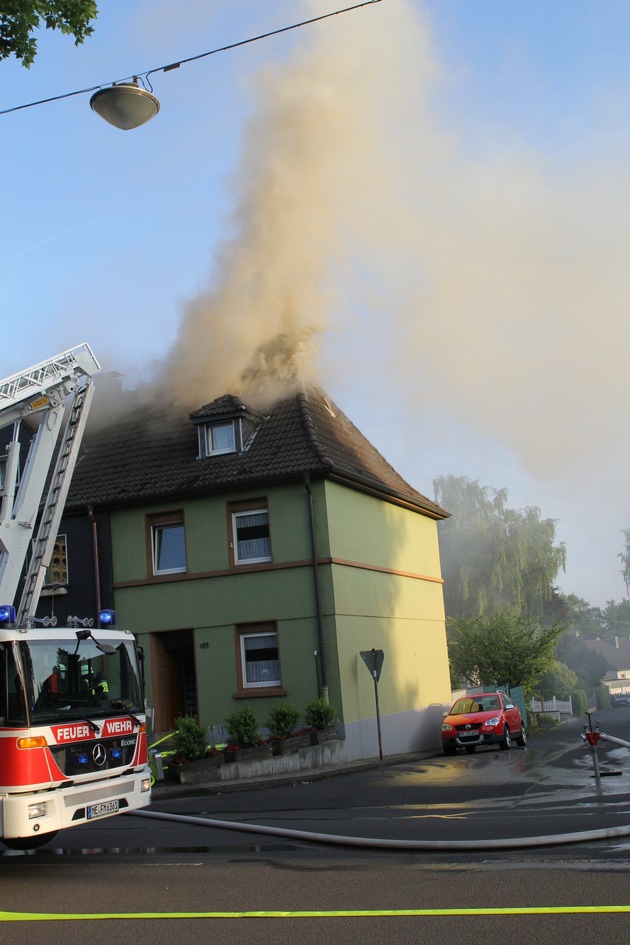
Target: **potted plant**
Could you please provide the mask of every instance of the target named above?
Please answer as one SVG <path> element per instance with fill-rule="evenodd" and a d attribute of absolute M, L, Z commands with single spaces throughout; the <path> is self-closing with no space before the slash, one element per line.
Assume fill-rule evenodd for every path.
<path fill-rule="evenodd" d="M 307 706 L 305 710 L 305 720 L 309 726 L 316 731 L 311 732 L 311 744 L 317 744 L 326 739 L 335 735 L 334 723 L 336 716 L 336 712 L 334 708 L 325 698 L 320 697 L 311 701 Z"/>
<path fill-rule="evenodd" d="M 205 757 L 208 748 L 205 730 L 194 717 L 188 716 L 175 719 L 176 729 L 172 739 L 175 753 L 175 763 L 183 763 L 195 761 Z"/>
<path fill-rule="evenodd" d="M 259 735 L 260 724 L 256 713 L 248 707 L 243 707 L 230 715 L 225 721 L 225 726 L 227 730 L 229 743 L 224 755 L 226 761 L 235 761 L 243 757 L 242 752 L 247 751 L 250 758 L 252 754 L 252 749 L 260 749 L 259 753 L 262 755 L 271 753 L 268 746 L 261 746 Z"/>
<path fill-rule="evenodd" d="M 299 708 L 292 703 L 284 700 L 278 702 L 273 705 L 270 711 L 268 721 L 268 726 L 272 735 L 271 742 L 274 754 L 282 754 L 285 739 L 289 737 L 293 731 L 299 720 L 300 714 Z"/>
<path fill-rule="evenodd" d="M 169 740 L 173 746 L 173 750 L 167 753 L 171 759 L 169 763 L 169 775 L 181 783 L 194 783 L 201 780 L 205 780 L 223 760 L 222 754 L 207 744 L 206 730 L 202 727 L 194 717 L 182 717 L 175 720 L 176 729 Z"/>

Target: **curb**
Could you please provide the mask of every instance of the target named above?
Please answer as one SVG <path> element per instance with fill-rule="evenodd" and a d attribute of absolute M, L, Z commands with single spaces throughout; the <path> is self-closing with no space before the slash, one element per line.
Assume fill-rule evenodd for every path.
<path fill-rule="evenodd" d="M 165 781 L 157 782 L 152 789 L 152 804 L 164 800 L 177 799 L 183 797 L 217 795 L 241 791 L 260 790 L 280 786 L 293 785 L 332 778 L 359 771 L 415 762 L 440 756 L 441 752 L 436 750 L 390 756 L 385 757 L 382 761 L 377 758 L 365 759 L 323 767 L 304 769 L 290 773 L 265 776 L 261 778 L 202 782 L 188 785 L 175 782 L 170 783 Z"/>

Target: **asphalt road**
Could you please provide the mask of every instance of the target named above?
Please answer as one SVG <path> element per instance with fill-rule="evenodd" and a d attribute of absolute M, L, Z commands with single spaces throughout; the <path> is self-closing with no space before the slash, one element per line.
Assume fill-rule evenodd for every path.
<path fill-rule="evenodd" d="M 601 768 L 621 772 L 594 779 L 590 749 L 583 749 L 578 722 L 530 740 L 528 748 L 408 759 L 332 777 L 216 793 L 189 790 L 156 800 L 152 809 L 169 820 L 124 816 L 64 832 L 39 852 L 1 855 L 0 916 L 14 943 L 65 942 L 159 942 L 181 935 L 190 943 L 229 938 L 234 942 L 319 942 L 324 935 L 341 944 L 385 937 L 392 943 L 447 943 L 482 935 L 485 945 L 530 943 L 542 935 L 577 945 L 625 939 L 629 906 L 630 830 L 629 750 L 605 745 L 599 753 Z M 619 709 L 601 715 L 603 730 L 630 741 L 630 709 Z M 361 844 L 329 844 L 275 833 L 275 829 L 357 838 Z M 182 821 L 180 817 L 209 819 L 226 824 L 249 824 L 271 830 L 265 835 Z M 572 841 L 529 846 L 512 841 L 559 834 Z M 586 841 L 579 834 L 620 830 L 619 836 Z M 380 841 L 421 843 L 418 849 L 379 846 Z M 440 846 L 453 840 L 460 848 Z M 482 847 L 464 846 L 482 840 Z"/>

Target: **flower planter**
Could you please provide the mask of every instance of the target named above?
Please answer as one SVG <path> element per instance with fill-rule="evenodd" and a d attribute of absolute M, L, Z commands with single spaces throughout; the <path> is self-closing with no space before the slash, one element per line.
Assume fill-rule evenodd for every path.
<path fill-rule="evenodd" d="M 285 754 L 295 752 L 302 748 L 310 746 L 310 741 L 309 732 L 302 735 L 292 736 L 284 739 L 284 748 L 283 753 Z"/>
<path fill-rule="evenodd" d="M 213 779 L 224 760 L 223 755 L 221 754 L 182 764 L 171 763 L 169 766 L 169 775 L 175 780 L 181 783 L 197 783 L 207 780 Z"/>
<path fill-rule="evenodd" d="M 275 756 L 297 752 L 300 748 L 308 747 L 312 744 L 310 738 L 310 733 L 306 732 L 301 734 L 290 736 L 284 738 L 280 737 L 273 737 L 271 741 L 272 753 Z"/>
<path fill-rule="evenodd" d="M 226 763 L 243 762 L 271 757 L 272 753 L 271 745 L 262 745 L 249 748 L 244 748 L 236 750 L 224 750 L 223 757 Z"/>
<path fill-rule="evenodd" d="M 334 726 L 329 726 L 325 729 L 313 731 L 309 733 L 310 745 L 318 745 L 337 738 L 338 736 L 336 727 Z"/>

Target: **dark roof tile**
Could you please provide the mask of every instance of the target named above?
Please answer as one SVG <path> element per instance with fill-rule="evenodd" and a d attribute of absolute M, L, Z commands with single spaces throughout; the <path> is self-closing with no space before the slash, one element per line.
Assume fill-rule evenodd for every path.
<path fill-rule="evenodd" d="M 228 394 L 191 413 L 175 406 L 138 406 L 130 395 L 126 395 L 129 405 L 116 422 L 87 433 L 66 504 L 68 511 L 90 504 L 97 507 L 112 507 L 148 501 L 172 500 L 197 493 L 208 493 L 290 479 L 336 477 L 352 486 L 374 492 L 392 501 L 401 502 L 437 518 L 445 518 L 449 514 L 408 484 L 331 401 L 319 389 L 311 389 L 280 401 L 266 415 L 252 414 L 238 398 Z M 257 431 L 246 451 L 198 459 L 198 438 L 196 424 L 215 417 L 222 420 L 245 413 L 258 422 Z"/>

